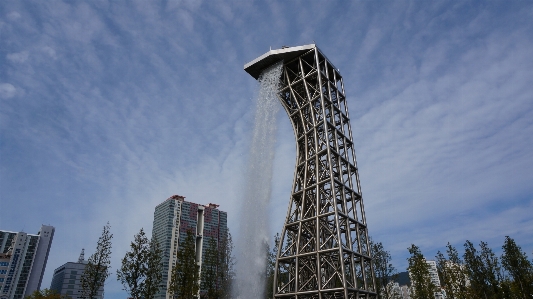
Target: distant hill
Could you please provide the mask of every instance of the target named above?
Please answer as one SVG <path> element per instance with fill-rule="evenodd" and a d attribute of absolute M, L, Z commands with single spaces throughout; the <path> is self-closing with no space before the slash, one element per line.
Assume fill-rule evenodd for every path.
<path fill-rule="evenodd" d="M 397 279 L 393 280 L 396 282 L 401 286 L 403 285 L 407 285 L 410 286 L 411 284 L 409 276 L 407 271 L 403 272 L 399 272 L 398 275 Z M 378 278 L 377 276 L 376 278 Z"/>
<path fill-rule="evenodd" d="M 395 280 L 400 286 L 402 285 L 406 285 L 410 286 L 411 284 L 409 276 L 407 271 L 403 272 L 399 272 L 398 278 Z"/>

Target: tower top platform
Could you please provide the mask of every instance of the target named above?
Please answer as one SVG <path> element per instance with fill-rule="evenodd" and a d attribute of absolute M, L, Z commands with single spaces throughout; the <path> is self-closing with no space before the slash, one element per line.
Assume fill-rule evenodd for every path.
<path fill-rule="evenodd" d="M 298 56 L 303 54 L 309 50 L 316 48 L 316 44 L 310 44 L 308 45 L 299 46 L 293 47 L 285 47 L 281 49 L 271 50 L 257 58 L 248 63 L 244 65 L 244 70 L 256 79 L 258 79 L 262 71 L 277 62 L 281 60 L 287 61 Z"/>

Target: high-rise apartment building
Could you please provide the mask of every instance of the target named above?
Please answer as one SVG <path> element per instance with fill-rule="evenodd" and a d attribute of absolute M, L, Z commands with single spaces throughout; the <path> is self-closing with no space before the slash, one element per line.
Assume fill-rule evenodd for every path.
<path fill-rule="evenodd" d="M 444 294 L 442 289 L 441 287 L 441 283 L 438 274 L 437 268 L 436 261 L 432 260 L 426 260 L 426 262 L 429 266 L 431 280 L 436 287 L 437 287 L 437 291 L 435 293 L 435 299 L 439 299 L 444 298 Z"/>
<path fill-rule="evenodd" d="M 40 231 L 36 234 L 30 234 L 23 232 L 15 232 L 0 230 L 0 299 L 21 299 L 39 289 L 42 281 L 55 230 L 53 226 L 42 225 Z"/>
<path fill-rule="evenodd" d="M 440 280 L 438 274 L 437 268 L 436 261 L 432 260 L 426 260 L 426 263 L 429 265 L 429 269 L 431 280 L 433 283 L 435 285 L 440 287 Z"/>
<path fill-rule="evenodd" d="M 179 248 L 179 244 L 185 240 L 188 231 L 193 232 L 196 237 L 196 260 L 200 268 L 200 273 L 204 254 L 207 248 L 204 244 L 208 244 L 210 238 L 214 238 L 217 242 L 223 239 L 227 234 L 227 213 L 222 211 L 218 210 L 218 205 L 214 204 L 203 205 L 185 201 L 185 197 L 177 195 L 173 195 L 155 208 L 153 227 L 153 235 L 159 242 L 163 251 L 163 263 L 162 274 L 163 278 L 159 293 L 154 297 L 158 299 L 170 298 L 167 292 L 170 281 L 172 269 L 176 262 L 176 258 Z"/>
<path fill-rule="evenodd" d="M 434 295 L 435 295 L 435 299 L 440 299 L 445 298 L 445 294 L 441 286 L 440 280 L 438 274 L 437 268 L 436 261 L 432 260 L 425 260 L 426 264 L 428 265 L 429 275 L 432 282 L 437 288 L 437 289 Z"/>
<path fill-rule="evenodd" d="M 81 277 L 84 273 L 87 262 L 84 257 L 84 251 L 83 248 L 77 262 L 68 262 L 59 267 L 54 270 L 54 272 L 51 284 L 50 289 L 55 291 L 60 294 L 73 299 L 77 299 L 81 298 Z M 104 286 L 101 286 L 94 298 L 99 299 L 103 298 Z"/>

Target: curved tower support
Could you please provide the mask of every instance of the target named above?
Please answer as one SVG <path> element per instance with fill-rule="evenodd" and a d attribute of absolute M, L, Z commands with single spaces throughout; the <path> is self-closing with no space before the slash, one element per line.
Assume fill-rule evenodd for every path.
<path fill-rule="evenodd" d="M 284 60 L 283 74 L 280 79 L 279 98 L 291 121 L 294 130 L 297 146 L 296 166 L 291 197 L 277 256 L 274 283 L 275 298 L 291 298 L 295 299 L 312 298 L 320 299 L 345 298 L 375 298 L 375 283 L 369 248 L 368 235 L 347 107 L 342 78 L 339 72 L 314 44 L 311 45 L 273 50 L 246 65 L 244 69 L 257 79 L 263 69 L 280 60 Z"/>

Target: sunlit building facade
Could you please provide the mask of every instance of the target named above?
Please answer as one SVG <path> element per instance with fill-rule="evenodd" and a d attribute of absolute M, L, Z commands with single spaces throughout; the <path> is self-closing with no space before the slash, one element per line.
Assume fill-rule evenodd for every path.
<path fill-rule="evenodd" d="M 42 225 L 40 231 L 36 234 L 30 234 L 23 232 L 15 232 L 0 230 L 0 299 L 21 299 L 40 289 L 55 230 L 53 226 Z"/>
<path fill-rule="evenodd" d="M 170 297 L 167 291 L 170 283 L 172 269 L 177 261 L 177 254 L 179 250 L 179 244 L 185 240 L 188 230 L 194 234 L 196 242 L 196 260 L 201 269 L 204 254 L 207 249 L 207 245 L 210 238 L 214 238 L 217 242 L 222 239 L 227 235 L 227 213 L 219 210 L 218 205 L 214 204 L 203 205 L 185 201 L 185 196 L 174 195 L 155 207 L 153 227 L 153 235 L 159 242 L 163 251 L 162 283 L 159 292 L 154 298 L 165 299 Z"/>
<path fill-rule="evenodd" d="M 435 286 L 436 286 L 438 291 L 436 292 L 435 293 L 435 299 L 440 299 L 445 298 L 444 293 L 442 289 L 441 284 L 438 273 L 436 261 L 432 260 L 426 260 L 426 262 L 429 266 L 431 280 Z"/>

